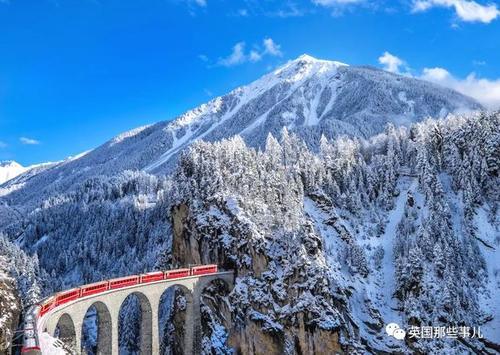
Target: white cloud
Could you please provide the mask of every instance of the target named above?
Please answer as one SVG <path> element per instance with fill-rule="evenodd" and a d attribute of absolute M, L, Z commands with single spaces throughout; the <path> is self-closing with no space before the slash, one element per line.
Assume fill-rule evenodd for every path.
<path fill-rule="evenodd" d="M 388 52 L 385 52 L 378 60 L 385 70 L 396 73 L 417 78 L 435 83 L 455 90 L 463 94 L 471 97 L 475 99 L 488 109 L 500 109 L 500 79 L 496 79 L 478 78 L 475 73 L 471 73 L 465 78 L 458 78 L 451 74 L 448 70 L 439 67 L 429 68 L 424 68 L 421 73 L 412 75 L 409 68 L 404 60 Z M 401 72 L 401 68 L 404 68 L 404 73 Z"/>
<path fill-rule="evenodd" d="M 327 8 L 331 11 L 331 15 L 335 17 L 342 16 L 347 10 L 351 10 L 355 7 L 360 6 L 369 7 L 375 5 L 376 2 L 372 2 L 364 0 L 310 0 L 313 4 Z"/>
<path fill-rule="evenodd" d="M 412 12 L 424 12 L 436 7 L 448 8 L 453 9 L 457 17 L 464 22 L 476 22 L 489 23 L 500 16 L 500 10 L 493 0 L 486 4 L 482 4 L 472 0 L 412 0 Z M 310 0 L 313 4 L 333 9 L 333 15 L 342 14 L 346 8 L 350 8 L 354 5 L 360 5 L 367 7 L 377 8 L 378 7 L 375 1 L 359 0 Z M 451 26 L 456 27 L 456 23 Z"/>
<path fill-rule="evenodd" d="M 395 73 L 400 73 L 400 67 L 405 66 L 405 62 L 401 59 L 394 55 L 386 51 L 383 55 L 378 58 L 379 63 L 383 65 L 384 70 Z"/>
<path fill-rule="evenodd" d="M 19 139 L 22 144 L 29 145 L 37 145 L 41 143 L 38 140 L 30 138 L 24 137 L 20 137 L 20 139 Z"/>
<path fill-rule="evenodd" d="M 245 48 L 245 42 L 238 42 L 233 46 L 232 53 L 227 57 L 219 59 L 218 63 L 223 66 L 232 66 L 244 63 L 247 59 L 245 53 L 244 54 Z"/>
<path fill-rule="evenodd" d="M 422 79 L 435 82 L 440 82 L 444 81 L 452 75 L 445 69 L 437 67 L 434 68 L 424 68 L 423 72 L 421 76 Z"/>
<path fill-rule="evenodd" d="M 307 12 L 307 10 L 302 8 L 297 7 L 297 5 L 293 3 L 288 2 L 287 1 L 286 6 L 275 11 L 266 12 L 265 15 L 271 17 L 287 18 L 294 17 L 299 17 L 304 16 Z"/>
<path fill-rule="evenodd" d="M 475 73 L 469 74 L 465 79 L 461 79 L 454 76 L 445 69 L 437 67 L 435 68 L 424 68 L 423 72 L 420 78 L 429 81 L 451 88 L 457 91 L 474 98 L 486 107 L 490 109 L 500 109 L 500 79 L 492 80 L 484 78 L 478 78 Z"/>
<path fill-rule="evenodd" d="M 453 8 L 456 14 L 462 21 L 469 22 L 476 22 L 489 23 L 500 16 L 500 11 L 497 7 L 497 5 L 492 3 L 487 5 L 483 5 L 471 0 L 413 0 L 413 12 L 419 12 L 426 11 L 434 7 L 440 7 Z"/>
<path fill-rule="evenodd" d="M 220 58 L 217 62 L 218 65 L 229 67 L 245 63 L 246 62 L 257 62 L 262 60 L 264 56 L 277 57 L 282 56 L 281 46 L 275 42 L 272 38 L 265 38 L 262 42 L 262 46 L 254 45 L 254 49 L 251 50 L 247 53 L 245 48 L 247 43 L 243 42 L 239 42 L 234 45 L 232 51 L 230 55 L 226 57 Z"/>
<path fill-rule="evenodd" d="M 263 41 L 264 49 L 265 47 L 264 53 L 273 56 L 282 56 L 282 53 L 280 49 L 280 45 L 279 45 L 274 42 L 272 38 L 265 38 Z"/>
<path fill-rule="evenodd" d="M 244 9 L 239 9 L 237 13 L 240 16 L 245 17 L 249 15 L 248 10 L 243 8 Z"/>
<path fill-rule="evenodd" d="M 323 6 L 330 7 L 341 5 L 357 4 L 360 3 L 364 2 L 364 0 L 311 0 L 314 4 Z"/>
<path fill-rule="evenodd" d="M 206 0 L 194 0 L 194 1 L 198 6 L 205 7 L 207 6 L 207 4 Z"/>
<path fill-rule="evenodd" d="M 257 62 L 261 60 L 262 59 L 262 55 L 258 52 L 255 50 L 251 50 L 249 56 L 249 60 L 252 62 Z"/>
<path fill-rule="evenodd" d="M 233 12 L 230 12 L 230 16 L 237 16 L 241 17 L 254 16 L 278 17 L 283 18 L 304 16 L 307 13 L 309 13 L 309 4 L 306 5 L 298 4 L 296 0 L 265 1 L 251 0 L 245 0 L 240 3 L 244 3 L 245 7 L 240 8 Z"/>

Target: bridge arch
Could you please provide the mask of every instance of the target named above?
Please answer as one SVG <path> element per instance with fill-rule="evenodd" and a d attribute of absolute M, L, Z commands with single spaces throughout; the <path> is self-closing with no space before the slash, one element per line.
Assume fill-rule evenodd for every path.
<path fill-rule="evenodd" d="M 139 291 L 134 291 L 129 293 L 121 304 L 117 321 L 119 322 L 118 331 L 118 339 L 122 333 L 123 334 L 125 322 L 124 322 L 126 315 L 122 317 L 122 313 L 127 311 L 123 308 L 128 304 L 132 304 L 132 299 L 136 298 L 138 302 L 139 312 L 140 315 L 139 320 L 139 340 L 140 338 L 139 348 L 142 354 L 153 354 L 152 347 L 152 311 L 151 302 L 145 294 Z"/>
<path fill-rule="evenodd" d="M 93 325 L 97 326 L 97 338 L 95 344 L 95 349 L 93 349 L 93 353 L 102 354 L 111 354 L 112 350 L 112 317 L 107 305 L 100 301 L 96 301 L 87 308 L 81 330 L 83 338 L 86 328 L 86 326 L 92 324 L 92 321 L 87 318 L 87 315 L 95 313 L 96 319 L 95 323 Z M 82 349 L 84 346 L 84 341 L 82 341 Z M 84 352 L 83 348 L 82 353 L 86 353 Z"/>
<path fill-rule="evenodd" d="M 67 313 L 63 313 L 59 318 L 56 325 L 53 336 L 60 339 L 65 345 L 67 347 L 71 349 L 76 350 L 77 342 L 76 330 L 74 322 L 71 316 Z"/>
<path fill-rule="evenodd" d="M 174 284 L 168 286 L 161 295 L 158 305 L 158 322 L 160 350 L 159 354 L 170 354 L 175 355 L 184 353 L 182 349 L 186 349 L 191 346 L 190 342 L 192 339 L 192 329 L 189 319 L 193 319 L 193 294 L 192 290 L 185 286 L 180 284 Z"/>

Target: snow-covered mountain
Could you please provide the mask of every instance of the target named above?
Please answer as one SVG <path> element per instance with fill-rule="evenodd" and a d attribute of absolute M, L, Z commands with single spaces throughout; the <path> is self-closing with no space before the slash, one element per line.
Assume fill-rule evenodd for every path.
<path fill-rule="evenodd" d="M 320 60 L 304 55 L 247 86 L 242 87 L 184 114 L 166 127 L 172 132 L 173 140 L 171 146 L 159 157 L 142 168 L 147 171 L 155 172 L 170 161 L 178 151 L 194 140 L 216 141 L 237 134 L 241 135 L 252 146 L 262 146 L 268 134 L 278 135 L 282 127 L 286 127 L 305 139 L 311 145 L 318 141 L 320 136 L 333 137 L 343 134 L 365 137 L 381 132 L 388 121 L 397 125 L 413 123 L 427 117 L 442 117 L 451 112 L 476 110 L 482 108 L 477 102 L 456 92 L 429 83 L 367 67 L 352 67 L 342 63 L 333 61 Z"/>
<path fill-rule="evenodd" d="M 302 137 L 311 148 L 316 148 L 321 134 L 330 139 L 342 134 L 365 137 L 382 132 L 387 123 L 406 124 L 419 121 L 426 117 L 441 117 L 451 112 L 476 110 L 482 107 L 471 98 L 431 83 L 387 72 L 374 68 L 349 66 L 339 62 L 322 60 L 303 55 L 248 85 L 239 88 L 185 113 L 176 119 L 138 128 L 122 134 L 79 158 L 57 164 L 34 176 L 11 181 L 4 188 L 4 194 L 11 204 L 25 205 L 39 202 L 55 191 L 66 191 L 91 176 L 112 175 L 128 169 L 157 173 L 170 172 L 179 153 L 196 140 L 214 141 L 240 134 L 249 145 L 262 147 L 268 134 L 278 135 L 283 126 Z"/>
<path fill-rule="evenodd" d="M 19 175 L 27 170 L 28 169 L 24 167 L 18 163 L 14 161 L 2 161 L 4 162 L 0 162 L 0 185 L 9 180 Z"/>
<path fill-rule="evenodd" d="M 49 292 L 114 276 L 197 263 L 216 263 L 224 268 L 236 270 L 236 288 L 229 292 L 215 285 L 205 299 L 202 313 L 204 353 L 230 353 L 229 347 L 248 354 L 285 354 L 314 353 L 314 349 L 326 349 L 328 353 L 432 353 L 467 354 L 471 351 L 489 354 L 500 346 L 500 305 L 496 296 L 500 291 L 500 235 L 499 190 L 500 114 L 482 114 L 427 121 L 400 129 L 388 126 L 384 132 L 367 140 L 341 138 L 334 140 L 321 139 L 319 152 L 311 151 L 301 139 L 285 130 L 278 138 L 268 137 L 263 151 L 250 147 L 239 137 L 212 143 L 197 141 L 181 156 L 172 176 L 157 176 L 138 171 L 89 178 L 71 190 L 54 194 L 24 217 L 17 214 L 3 232 L 27 252 L 38 255 L 40 265 L 51 277 L 44 291 Z M 387 336 L 384 326 L 393 321 L 406 329 L 418 325 L 481 327 L 485 340 L 471 339 L 463 343 L 453 339 L 420 340 L 406 343 Z M 178 339 L 182 334 L 182 320 L 161 320 L 169 339 Z M 127 341 L 128 351 L 134 352 L 137 342 Z M 138 329 L 133 323 L 127 329 Z"/>
<path fill-rule="evenodd" d="M 171 122 L 163 122 L 126 132 L 84 155 L 30 170 L 0 186 L 0 238 L 14 269 L 10 275 L 19 279 L 21 270 L 30 270 L 29 279 L 49 281 L 18 282 L 28 287 L 19 293 L 38 296 L 40 284 L 46 293 L 110 277 L 193 263 L 213 263 L 236 271 L 236 286 L 232 291 L 213 284 L 202 299 L 202 315 L 204 354 L 237 352 L 255 354 L 343 353 L 493 353 L 500 345 L 500 304 L 496 296 L 500 291 L 499 138 L 500 114 L 451 115 L 437 120 L 448 113 L 482 109 L 474 100 L 436 85 L 366 67 L 356 67 L 302 56 L 260 79 L 190 111 Z M 406 328 L 421 324 L 482 326 L 486 340 L 452 341 L 441 340 L 402 342 L 387 336 L 384 326 L 393 321 Z M 172 311 L 164 323 L 164 349 L 172 348 L 168 341 L 182 338 L 182 318 Z M 168 299 L 172 310 L 183 304 L 182 292 Z M 135 352 L 134 342 L 120 334 L 126 351 Z M 23 264 L 24 252 L 35 256 Z M 133 323 L 121 329 L 138 329 Z M 22 254 L 10 241 L 24 249 Z"/>

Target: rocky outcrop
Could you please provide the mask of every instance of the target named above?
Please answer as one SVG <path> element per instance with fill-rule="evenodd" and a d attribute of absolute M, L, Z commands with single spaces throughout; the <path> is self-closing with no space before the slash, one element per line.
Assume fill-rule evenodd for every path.
<path fill-rule="evenodd" d="M 282 334 L 275 334 L 263 332 L 261 326 L 253 321 L 249 321 L 245 327 L 233 333 L 228 344 L 231 348 L 235 349 L 237 353 L 246 354 L 283 354 L 285 349 L 284 338 Z"/>
<path fill-rule="evenodd" d="M 339 340 L 339 333 L 328 331 L 321 329 L 308 329 L 304 320 L 304 314 L 300 313 L 298 316 L 298 328 L 288 331 L 288 336 L 294 339 L 295 352 L 299 354 L 305 354 L 309 355 L 318 354 L 345 354 Z"/>
<path fill-rule="evenodd" d="M 2 277 L 2 273 L 0 269 L 0 354 L 8 354 L 19 320 L 21 309 L 21 303 L 13 280 L 7 277 Z"/>
<path fill-rule="evenodd" d="M 188 217 L 189 219 L 189 210 L 187 204 L 182 204 L 172 208 L 172 221 L 173 235 L 175 236 L 172 241 L 172 252 L 174 263 L 180 265 L 197 264 L 201 264 L 201 258 L 199 250 L 199 242 L 189 230 Z"/>
<path fill-rule="evenodd" d="M 302 354 L 306 355 L 321 354 L 345 354 L 344 347 L 340 343 L 338 332 L 319 329 L 307 329 L 302 314 L 299 314 L 297 326 L 286 328 L 283 333 L 271 333 L 263 331 L 261 325 L 249 319 L 244 328 L 234 332 L 232 337 L 229 340 L 229 345 L 239 353 L 244 354 Z"/>
<path fill-rule="evenodd" d="M 285 248 L 290 246 L 286 239 L 292 236 L 284 236 L 280 242 L 285 242 L 287 246 L 270 245 L 272 241 L 255 232 L 255 226 L 234 213 L 225 200 L 213 200 L 206 210 L 191 206 L 189 202 L 177 205 L 172 210 L 173 239 L 172 244 L 172 264 L 183 265 L 202 263 L 214 263 L 236 272 L 236 287 L 225 297 L 220 297 L 224 290 L 207 289 L 202 300 L 202 332 L 207 344 L 218 343 L 210 340 L 217 336 L 216 330 L 223 327 L 225 334 L 221 337 L 227 350 L 232 349 L 241 354 L 344 354 L 347 345 L 341 343 L 341 334 L 347 332 L 341 313 L 336 310 L 345 307 L 340 291 L 337 299 L 332 291 L 332 286 L 326 278 L 325 270 L 310 260 L 321 260 L 322 250 L 321 240 L 315 235 L 312 227 L 306 225 L 299 240 L 295 241 L 296 265 L 289 265 L 289 254 L 276 253 L 276 248 L 286 253 Z M 286 275 L 278 275 L 278 269 L 288 269 Z"/>

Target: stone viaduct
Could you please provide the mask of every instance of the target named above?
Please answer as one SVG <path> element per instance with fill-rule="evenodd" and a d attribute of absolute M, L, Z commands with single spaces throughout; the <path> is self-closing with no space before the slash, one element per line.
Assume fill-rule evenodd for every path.
<path fill-rule="evenodd" d="M 141 354 L 158 354 L 160 346 L 159 331 L 159 315 L 160 299 L 167 289 L 177 286 L 184 290 L 187 302 L 186 307 L 186 323 L 184 329 L 184 348 L 185 354 L 201 354 L 201 330 L 200 299 L 203 289 L 215 280 L 222 280 L 232 289 L 234 278 L 232 271 L 204 275 L 184 277 L 179 279 L 165 280 L 132 286 L 104 292 L 79 299 L 60 306 L 41 317 L 37 326 L 39 334 L 44 331 L 54 336 L 57 327 L 61 339 L 71 340 L 73 346 L 80 353 L 83 322 L 87 312 L 93 305 L 97 311 L 98 325 L 97 354 L 118 354 L 119 349 L 118 340 L 118 328 L 120 308 L 122 304 L 128 296 L 134 295 L 138 298 L 142 314 L 140 328 Z"/>

